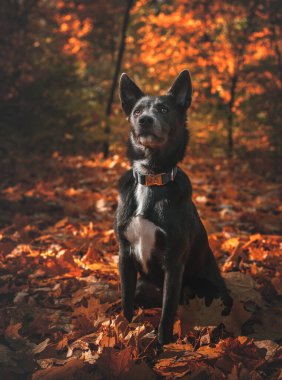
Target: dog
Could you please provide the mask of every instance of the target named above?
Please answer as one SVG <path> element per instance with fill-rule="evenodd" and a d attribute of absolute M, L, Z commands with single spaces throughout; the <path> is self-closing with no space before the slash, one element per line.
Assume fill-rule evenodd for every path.
<path fill-rule="evenodd" d="M 184 70 L 178 76 L 166 94 L 161 96 L 146 96 L 128 75 L 123 73 L 120 79 L 119 91 L 122 108 L 126 115 L 130 125 L 127 154 L 132 166 L 119 180 L 119 197 L 115 223 L 115 229 L 119 247 L 119 265 L 123 314 L 129 322 L 133 319 L 135 305 L 146 307 L 163 307 L 158 330 L 158 341 L 160 345 L 167 344 L 173 340 L 173 325 L 178 305 L 182 302 L 185 294 L 199 294 L 206 297 L 206 302 L 211 303 L 212 297 L 221 297 L 225 306 L 222 314 L 228 314 L 232 306 L 232 299 L 229 295 L 208 242 L 207 234 L 192 200 L 192 187 L 189 178 L 177 165 L 184 157 L 189 135 L 186 125 L 187 112 L 192 100 L 192 85 L 189 70 Z"/>

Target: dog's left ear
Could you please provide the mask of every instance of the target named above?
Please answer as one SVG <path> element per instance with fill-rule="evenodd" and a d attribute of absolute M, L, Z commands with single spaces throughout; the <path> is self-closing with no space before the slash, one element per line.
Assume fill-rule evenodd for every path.
<path fill-rule="evenodd" d="M 175 99 L 177 104 L 186 110 L 190 107 L 192 99 L 192 84 L 190 74 L 188 70 L 183 70 L 178 76 L 175 81 L 171 87 L 168 91 L 168 94 L 172 95 Z"/>
<path fill-rule="evenodd" d="M 127 116 L 130 114 L 134 106 L 139 99 L 145 95 L 129 76 L 125 73 L 121 75 L 119 87 L 119 92 L 121 103 L 123 110 Z"/>

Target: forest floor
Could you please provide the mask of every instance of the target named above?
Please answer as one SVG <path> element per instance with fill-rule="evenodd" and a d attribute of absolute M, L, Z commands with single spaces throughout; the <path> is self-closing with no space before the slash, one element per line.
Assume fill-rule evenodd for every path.
<path fill-rule="evenodd" d="M 203 299 L 195 297 L 188 305 L 180 306 L 174 328 L 175 342 L 164 347 L 163 352 L 157 350 L 156 329 L 160 315 L 160 309 L 137 310 L 133 322 L 128 324 L 120 312 L 118 269 L 118 249 L 113 229 L 113 221 L 117 200 L 117 180 L 128 167 L 121 152 L 104 161 L 98 155 L 82 156 L 65 156 L 55 153 L 48 159 L 40 155 L 4 157 L 1 169 L 3 177 L 0 187 L 0 293 L 0 378 L 4 380 L 117 380 L 190 379 L 269 380 L 282 378 L 282 310 L 281 249 L 279 188 L 278 184 L 250 170 L 248 162 L 236 159 L 228 160 L 199 152 L 188 156 L 181 166 L 189 175 L 194 189 L 193 197 L 209 234 L 209 240 L 224 277 L 234 299 L 233 308 L 229 316 L 221 317 L 222 303 L 217 298 L 207 307 Z"/>

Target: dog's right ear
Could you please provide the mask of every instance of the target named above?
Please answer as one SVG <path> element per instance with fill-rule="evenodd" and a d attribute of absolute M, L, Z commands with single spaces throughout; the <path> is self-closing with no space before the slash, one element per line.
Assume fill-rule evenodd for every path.
<path fill-rule="evenodd" d="M 127 116 L 130 114 L 134 106 L 139 99 L 144 96 L 144 94 L 140 89 L 131 79 L 125 72 L 121 76 L 119 86 L 119 94 L 123 111 L 124 111 Z"/>

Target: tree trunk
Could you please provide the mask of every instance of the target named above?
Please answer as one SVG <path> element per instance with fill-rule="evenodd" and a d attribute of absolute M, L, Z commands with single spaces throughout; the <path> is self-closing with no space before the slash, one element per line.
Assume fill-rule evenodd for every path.
<path fill-rule="evenodd" d="M 107 158 L 109 154 L 109 140 L 111 131 L 110 120 L 116 87 L 124 52 L 126 43 L 126 34 L 130 19 L 130 11 L 133 5 L 134 0 L 128 0 L 124 16 L 123 24 L 122 28 L 121 37 L 118 55 L 116 65 L 109 97 L 108 100 L 105 114 L 106 116 L 105 136 L 105 140 L 103 146 L 103 154 L 104 158 Z"/>
<path fill-rule="evenodd" d="M 230 96 L 230 100 L 228 104 L 227 128 L 228 135 L 227 146 L 227 153 L 228 157 L 232 157 L 233 153 L 234 142 L 233 137 L 233 130 L 234 114 L 233 105 L 234 107 L 236 88 L 238 80 L 238 75 L 236 74 L 235 73 L 231 80 Z"/>
<path fill-rule="evenodd" d="M 227 153 L 228 157 L 232 157 L 233 153 L 233 145 L 234 147 L 233 138 L 233 121 L 234 117 L 233 113 L 231 109 L 230 108 L 228 112 L 228 116 L 227 133 L 228 133 L 227 140 Z"/>
<path fill-rule="evenodd" d="M 247 46 L 249 42 L 249 37 L 254 30 L 256 17 L 255 18 L 256 13 L 255 12 L 259 4 L 260 0 L 253 0 L 250 4 L 249 10 L 247 18 L 247 24 L 245 38 L 239 49 L 235 48 L 237 51 L 237 62 L 234 74 L 231 79 L 230 96 L 230 100 L 228 104 L 227 127 L 228 136 L 227 147 L 227 153 L 228 157 L 232 157 L 234 144 L 233 135 L 234 111 L 234 106 L 236 94 L 238 80 L 244 63 L 244 56 Z"/>

